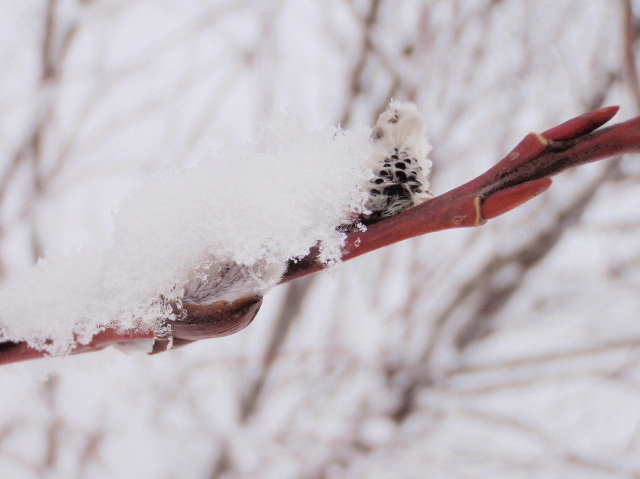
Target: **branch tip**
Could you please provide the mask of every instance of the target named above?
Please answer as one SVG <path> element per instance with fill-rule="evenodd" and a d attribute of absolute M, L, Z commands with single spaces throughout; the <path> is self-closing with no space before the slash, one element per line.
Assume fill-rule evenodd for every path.
<path fill-rule="evenodd" d="M 575 139 L 580 136 L 590 133 L 606 123 L 619 111 L 619 106 L 609 106 L 590 111 L 567 121 L 542 133 L 545 138 L 555 141 Z"/>

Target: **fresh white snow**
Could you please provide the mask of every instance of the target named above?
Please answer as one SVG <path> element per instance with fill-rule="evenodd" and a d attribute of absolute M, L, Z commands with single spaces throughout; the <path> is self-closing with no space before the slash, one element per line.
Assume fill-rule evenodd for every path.
<path fill-rule="evenodd" d="M 237 147 L 226 147 L 209 154 L 194 167 L 165 169 L 144 180 L 114 212 L 114 229 L 110 247 L 97 251 L 86 250 L 42 259 L 0 290 L 0 340 L 24 341 L 55 354 L 65 353 L 74 341 L 75 334 L 84 342 L 107 324 L 124 329 L 153 327 L 160 318 L 169 316 L 172 312 L 159 301 L 160 296 L 171 299 L 183 297 L 184 285 L 196 275 L 206 276 L 210 265 L 232 263 L 248 267 L 256 279 L 255 293 L 266 291 L 277 283 L 287 260 L 303 257 L 317 243 L 321 248 L 320 259 L 329 266 L 338 263 L 345 233 L 335 230 L 339 225 L 362 208 L 366 197 L 360 188 L 365 172 L 363 165 L 370 153 L 370 128 L 361 122 L 351 130 L 329 127 L 319 130 L 307 130 L 291 111 L 279 113 L 272 121 L 261 123 L 256 141 Z"/>

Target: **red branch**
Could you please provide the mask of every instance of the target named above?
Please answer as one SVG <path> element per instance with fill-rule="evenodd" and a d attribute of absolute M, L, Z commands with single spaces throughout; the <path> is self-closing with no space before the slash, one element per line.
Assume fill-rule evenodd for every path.
<path fill-rule="evenodd" d="M 76 354 L 101 350 L 110 345 L 116 343 L 122 343 L 142 339 L 149 339 L 154 338 L 154 331 L 128 331 L 124 332 L 108 328 L 96 334 L 88 344 L 76 343 L 69 354 Z M 0 344 L 0 365 L 40 358 L 49 355 L 44 351 L 31 347 L 25 342 L 4 342 Z"/>
<path fill-rule="evenodd" d="M 349 233 L 343 248 L 343 261 L 409 238 L 446 229 L 478 226 L 520 205 L 544 191 L 551 185 L 550 177 L 567 169 L 587 163 L 640 150 L 640 117 L 612 126 L 597 130 L 614 116 L 619 107 L 606 107 L 586 113 L 540 134 L 530 133 L 500 162 L 475 179 L 427 202 L 369 226 L 366 231 Z M 262 298 L 248 297 L 229 303 L 221 302 L 206 306 L 184 305 L 180 311 L 183 317 L 178 321 L 165 321 L 173 330 L 174 346 L 201 339 L 224 336 L 238 331 L 250 324 L 260 308 Z M 110 328 L 95 336 L 88 345 L 76 345 L 71 354 L 102 349 L 110 344 L 144 338 L 154 338 L 153 332 L 146 331 L 121 333 Z M 44 356 L 45 352 L 34 349 L 23 343 L 0 342 L 0 365 Z M 281 283 L 322 270 L 323 266 L 318 260 L 318 247 L 314 246 L 305 258 L 290 263 Z M 167 350 L 168 341 L 157 337 L 153 353 Z"/>
<path fill-rule="evenodd" d="M 550 177 L 564 170 L 587 163 L 640 150 L 640 117 L 620 124 L 594 131 L 612 118 L 619 107 L 605 107 L 579 116 L 540 134 L 530 133 L 501 161 L 484 173 L 469 182 L 431 200 L 368 227 L 365 232 L 356 232 L 349 235 L 343 249 L 343 261 L 412 237 L 447 229 L 478 226 L 520 205 L 544 191 L 551 185 Z M 323 269 L 322 264 L 317 261 L 318 248 L 314 247 L 308 256 L 296 263 L 292 263 L 281 282 L 285 282 Z"/>

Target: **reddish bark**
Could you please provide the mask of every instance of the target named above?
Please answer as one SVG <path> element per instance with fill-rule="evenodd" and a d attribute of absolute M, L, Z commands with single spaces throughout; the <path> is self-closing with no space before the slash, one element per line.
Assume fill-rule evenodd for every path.
<path fill-rule="evenodd" d="M 96 334 L 89 343 L 85 344 L 77 343 L 69 354 L 76 354 L 100 350 L 114 343 L 122 343 L 142 339 L 149 339 L 154 338 L 154 332 L 138 330 L 134 331 L 118 331 L 112 328 L 108 328 Z M 4 342 L 0 344 L 0 365 L 12 363 L 49 356 L 48 352 L 31 347 L 25 342 Z"/>

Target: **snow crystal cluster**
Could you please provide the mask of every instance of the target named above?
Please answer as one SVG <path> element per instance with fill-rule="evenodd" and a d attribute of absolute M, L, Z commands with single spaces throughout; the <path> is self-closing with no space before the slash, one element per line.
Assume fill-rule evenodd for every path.
<path fill-rule="evenodd" d="M 370 201 L 371 188 L 363 188 L 362 184 L 381 177 L 390 148 L 400 147 L 423 183 L 419 193 L 408 187 L 402 198 L 409 198 L 411 204 L 421 201 L 428 190 L 425 177 L 428 171 L 423 121 L 415 106 L 392 103 L 391 117 L 384 117 L 383 135 L 376 129 L 370 142 L 371 129 L 362 123 L 349 131 L 336 128 L 308 132 L 292 113 L 283 113 L 262 125 L 255 141 L 240 147 L 226 148 L 211 154 L 193 168 L 165 171 L 147 179 L 120 206 L 114 217 L 114 230 L 111 246 L 103 251 L 79 252 L 73 257 L 46 258 L 0 291 L 0 340 L 24 341 L 55 354 L 63 354 L 75 341 L 86 342 L 102 327 L 117 325 L 123 329 L 145 326 L 152 327 L 159 318 L 172 315 L 163 298 L 198 303 L 237 299 L 248 294 L 263 294 L 279 281 L 288 260 L 305 256 L 313 245 L 320 245 L 320 260 L 329 265 L 338 263 L 345 234 L 339 227 L 357 215 L 363 219 L 368 213 L 364 206 L 375 207 L 378 203 Z M 403 150 L 401 143 L 410 138 L 410 148 Z M 367 179 L 363 179 L 367 160 L 370 168 Z M 399 167 L 391 173 L 397 182 Z"/>

